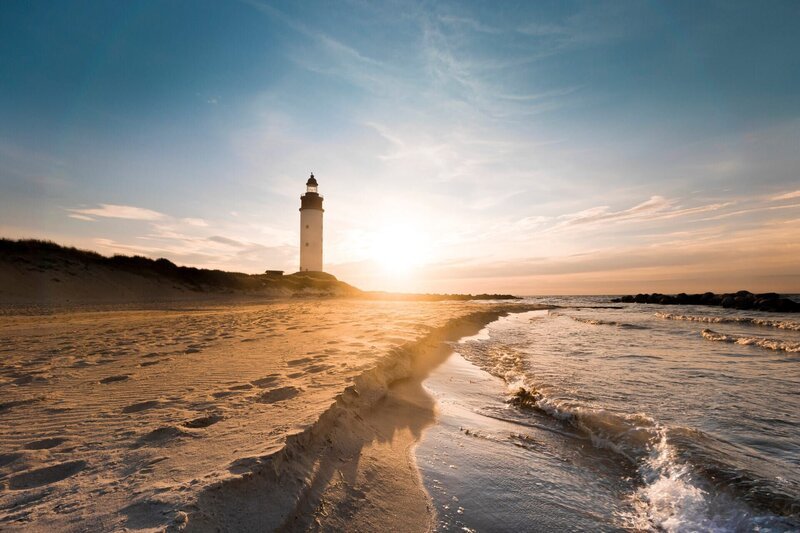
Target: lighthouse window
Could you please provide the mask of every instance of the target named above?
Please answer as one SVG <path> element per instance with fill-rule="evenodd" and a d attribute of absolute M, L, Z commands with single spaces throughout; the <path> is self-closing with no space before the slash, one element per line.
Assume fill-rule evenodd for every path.
<path fill-rule="evenodd" d="M 307 243 L 306 241 L 305 246 L 308 247 L 309 245 L 308 241 Z"/>
<path fill-rule="evenodd" d="M 304 227 L 307 229 L 309 229 L 309 225 L 308 224 Z"/>

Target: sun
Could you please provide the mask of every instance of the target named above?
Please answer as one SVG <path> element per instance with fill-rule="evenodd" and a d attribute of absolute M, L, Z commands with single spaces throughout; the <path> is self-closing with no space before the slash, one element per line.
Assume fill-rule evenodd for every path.
<path fill-rule="evenodd" d="M 369 248 L 369 256 L 387 272 L 396 275 L 407 275 L 430 260 L 430 254 L 431 248 L 430 241 L 426 233 L 411 225 L 393 224 L 374 232 Z"/>

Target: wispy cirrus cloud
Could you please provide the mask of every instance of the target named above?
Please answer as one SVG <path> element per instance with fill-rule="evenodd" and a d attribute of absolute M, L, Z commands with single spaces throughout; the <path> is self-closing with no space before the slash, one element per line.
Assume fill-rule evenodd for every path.
<path fill-rule="evenodd" d="M 682 207 L 677 199 L 670 199 L 656 195 L 645 201 L 626 209 L 614 211 L 608 206 L 597 206 L 580 211 L 559 216 L 560 222 L 549 228 L 550 231 L 582 226 L 607 225 L 628 222 L 640 222 L 679 218 L 723 209 L 736 204 L 734 201 L 713 203 L 690 207 Z"/>
<path fill-rule="evenodd" d="M 216 236 L 207 237 L 207 240 L 213 242 L 230 246 L 235 247 L 241 247 L 245 246 L 245 244 L 236 240 L 220 236 Z"/>
<path fill-rule="evenodd" d="M 69 209 L 66 211 L 70 212 L 70 217 L 82 220 L 92 221 L 96 218 L 112 218 L 147 221 L 154 221 L 166 219 L 167 215 L 150 209 L 126 205 L 108 204 L 100 204 L 100 206 L 95 208 Z"/>
<path fill-rule="evenodd" d="M 74 219 L 86 221 L 95 221 L 96 219 L 82 214 L 76 213 L 72 213 L 68 215 L 69 217 Z"/>
<path fill-rule="evenodd" d="M 648 200 L 630 208 L 618 211 L 611 211 L 610 206 L 599 206 L 587 209 L 574 213 L 563 215 L 559 218 L 563 221 L 556 225 L 555 228 L 570 226 L 600 223 L 610 223 L 646 217 L 669 209 L 673 202 L 661 196 L 653 196 Z"/>
<path fill-rule="evenodd" d="M 800 198 L 800 189 L 795 191 L 788 192 L 772 197 L 771 200 L 774 201 L 779 201 L 793 199 Z"/>

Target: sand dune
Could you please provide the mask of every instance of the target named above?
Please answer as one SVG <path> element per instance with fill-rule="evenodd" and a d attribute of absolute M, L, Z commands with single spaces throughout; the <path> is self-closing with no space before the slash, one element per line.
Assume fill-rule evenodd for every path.
<path fill-rule="evenodd" d="M 94 252 L 64 247 L 51 242 L 30 240 L 15 241 L 0 238 L 0 306 L 40 306 L 66 308 L 82 305 L 140 305 L 144 302 L 196 302 L 201 298 L 208 301 L 228 301 L 245 298 L 256 300 L 296 296 L 353 296 L 361 294 L 359 290 L 326 273 L 300 272 L 284 276 L 255 275 L 178 266 L 163 258 L 155 260 L 137 256 L 120 256 L 106 257 Z"/>
<path fill-rule="evenodd" d="M 466 302 L 390 302 L 347 300 L 318 300 L 136 311 L 77 312 L 52 315 L 5 314 L 0 325 L 0 526 L 27 531 L 173 528 L 230 529 L 237 523 L 246 529 L 311 526 L 293 522 L 298 516 L 335 523 L 342 513 L 356 513 L 351 493 L 337 493 L 343 464 L 379 464 L 380 455 L 403 458 L 425 421 L 399 424 L 380 439 L 371 438 L 385 421 L 367 422 L 377 401 L 385 401 L 388 384 L 405 376 L 445 340 L 483 324 L 516 305 L 499 306 Z M 319 460 L 339 454 L 343 461 L 329 463 L 330 477 L 320 474 Z M 425 494 L 409 496 L 407 508 L 425 509 Z M 337 498 L 351 506 L 339 513 L 323 504 Z M 234 496 L 251 484 L 249 501 Z M 416 474 L 397 478 L 406 489 Z M 414 407 L 404 400 L 393 400 L 413 411 Z M 264 510 L 265 498 L 271 502 L 270 513 Z M 384 464 L 409 464 L 394 460 Z"/>

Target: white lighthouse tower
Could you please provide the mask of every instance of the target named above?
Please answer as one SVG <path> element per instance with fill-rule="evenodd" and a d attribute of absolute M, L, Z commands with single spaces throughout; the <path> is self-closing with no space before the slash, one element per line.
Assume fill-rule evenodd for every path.
<path fill-rule="evenodd" d="M 300 271 L 310 271 L 321 272 L 323 268 L 322 256 L 323 244 L 323 210 L 322 205 L 323 197 L 318 194 L 318 184 L 312 172 L 306 184 L 307 188 L 306 193 L 301 196 L 301 206 L 300 210 L 301 216 L 300 249 Z"/>

